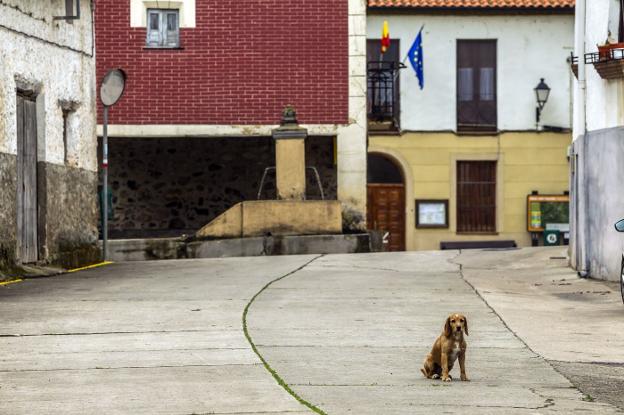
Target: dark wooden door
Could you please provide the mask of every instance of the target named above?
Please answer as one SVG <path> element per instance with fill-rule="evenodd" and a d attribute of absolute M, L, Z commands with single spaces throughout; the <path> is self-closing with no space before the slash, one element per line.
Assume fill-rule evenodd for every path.
<path fill-rule="evenodd" d="M 17 192 L 17 222 L 19 249 L 19 255 L 22 263 L 32 263 L 38 261 L 37 206 L 37 132 L 36 105 L 34 98 L 18 95 L 17 100 L 17 168 L 18 187 Z"/>
<path fill-rule="evenodd" d="M 390 233 L 388 250 L 393 251 L 405 251 L 405 189 L 403 184 L 368 184 L 368 212 L 367 219 L 369 229 L 387 231 Z"/>

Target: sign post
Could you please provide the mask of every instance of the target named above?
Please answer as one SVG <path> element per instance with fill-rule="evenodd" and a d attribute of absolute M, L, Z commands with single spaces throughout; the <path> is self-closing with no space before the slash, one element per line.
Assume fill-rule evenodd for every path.
<path fill-rule="evenodd" d="M 107 260 L 108 246 L 108 147 L 108 120 L 109 108 L 118 102 L 122 95 L 125 89 L 126 77 L 125 73 L 119 69 L 113 69 L 108 72 L 103 79 L 100 88 L 100 99 L 103 105 L 103 127 L 102 150 L 103 190 L 102 214 L 103 220 L 102 226 L 103 244 L 103 260 Z"/>

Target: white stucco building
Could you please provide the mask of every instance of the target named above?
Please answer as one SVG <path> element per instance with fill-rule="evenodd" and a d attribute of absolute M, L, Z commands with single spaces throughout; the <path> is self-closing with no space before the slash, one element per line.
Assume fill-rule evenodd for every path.
<path fill-rule="evenodd" d="M 624 176 L 624 68 L 622 58 L 624 54 L 624 25 L 622 21 L 621 0 L 578 0 L 575 31 L 575 54 L 578 58 L 578 79 L 575 84 L 573 145 L 571 151 L 571 174 L 572 194 L 571 215 L 573 227 L 571 243 L 571 262 L 581 275 L 597 278 L 615 280 L 619 278 L 622 254 L 622 236 L 616 232 L 613 226 L 616 221 L 624 217 L 624 194 L 620 191 L 621 180 Z M 613 50 L 598 53 L 598 46 L 617 42 Z"/>
<path fill-rule="evenodd" d="M 11 268 L 14 264 L 53 263 L 69 267 L 98 259 L 97 240 L 97 174 L 95 96 L 95 58 L 91 1 L 34 1 L 4 0 L 0 5 L 0 268 Z"/>
<path fill-rule="evenodd" d="M 469 2 L 449 0 L 369 0 L 367 31 L 369 74 L 368 90 L 369 106 L 369 226 L 391 230 L 391 248 L 413 250 L 445 248 L 458 243 L 465 247 L 486 246 L 528 246 L 543 242 L 541 231 L 530 233 L 527 221 L 527 197 L 534 192 L 561 197 L 564 204 L 569 189 L 567 149 L 571 141 L 573 74 L 567 61 L 574 47 L 574 0 L 526 2 L 522 0 Z M 407 55 L 421 28 L 424 81 L 422 90 Z M 535 89 L 543 80 L 551 90 L 538 122 L 536 115 L 537 102 Z M 380 55 L 380 39 L 384 22 L 388 22 L 391 44 L 386 54 Z M 393 62 L 405 64 L 392 83 L 382 72 Z M 419 223 L 427 209 L 438 209 L 439 217 L 435 223 Z M 568 219 L 562 215 L 549 223 L 560 222 L 564 234 Z M 385 174 L 391 165 L 395 166 L 396 174 Z"/>

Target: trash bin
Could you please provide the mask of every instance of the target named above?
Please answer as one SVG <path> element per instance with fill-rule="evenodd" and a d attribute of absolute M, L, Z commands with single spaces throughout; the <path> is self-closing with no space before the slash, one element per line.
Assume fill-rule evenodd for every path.
<path fill-rule="evenodd" d="M 557 246 L 561 244 L 561 232 L 558 230 L 545 230 L 543 236 L 544 234 L 544 246 Z"/>

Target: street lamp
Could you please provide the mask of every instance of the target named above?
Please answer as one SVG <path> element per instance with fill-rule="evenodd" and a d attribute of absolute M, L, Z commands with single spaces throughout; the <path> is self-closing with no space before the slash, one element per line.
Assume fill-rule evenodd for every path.
<path fill-rule="evenodd" d="M 536 129 L 540 120 L 541 112 L 547 101 L 549 96 L 550 91 L 550 87 L 544 82 L 544 78 L 541 78 L 540 82 L 534 89 L 538 106 L 536 109 Z"/>

